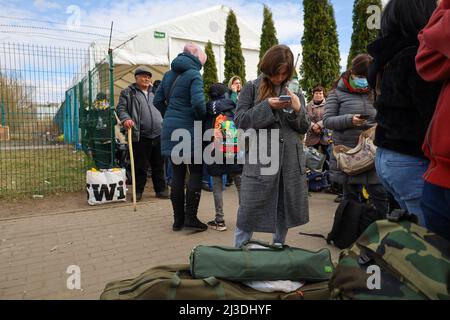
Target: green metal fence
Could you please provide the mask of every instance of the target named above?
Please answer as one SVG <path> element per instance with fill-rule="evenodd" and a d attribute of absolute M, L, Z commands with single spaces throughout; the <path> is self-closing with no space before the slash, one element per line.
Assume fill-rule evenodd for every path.
<path fill-rule="evenodd" d="M 21 194 L 43 195 L 48 193 L 77 191 L 85 189 L 85 178 L 86 170 L 93 167 L 102 168 L 111 168 L 114 164 L 114 97 L 111 74 L 113 69 L 109 64 L 107 53 L 94 53 L 87 49 L 46 47 L 28 44 L 2 43 L 0 49 L 0 197 Z M 103 54 L 107 58 L 99 65 L 93 57 Z"/>

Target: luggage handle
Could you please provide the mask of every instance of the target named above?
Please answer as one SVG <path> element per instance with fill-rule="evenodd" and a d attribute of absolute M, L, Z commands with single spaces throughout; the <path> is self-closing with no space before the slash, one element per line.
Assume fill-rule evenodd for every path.
<path fill-rule="evenodd" d="M 251 248 L 247 248 L 250 246 L 248 245 L 254 244 L 262 246 L 266 248 L 275 250 L 280 251 L 284 250 L 285 249 L 290 247 L 286 245 L 279 246 L 277 245 L 272 245 L 266 242 L 261 241 L 257 240 L 250 240 L 241 245 L 241 249 L 247 251 Z"/>
<path fill-rule="evenodd" d="M 208 285 L 215 289 L 217 296 L 219 300 L 225 300 L 226 298 L 225 292 L 223 287 L 218 279 L 214 277 L 208 277 L 210 278 L 202 279 L 207 285 Z M 167 300 L 175 300 L 177 288 L 178 288 L 181 282 L 180 273 L 180 271 L 177 271 L 174 275 L 170 284 L 167 296 Z"/>

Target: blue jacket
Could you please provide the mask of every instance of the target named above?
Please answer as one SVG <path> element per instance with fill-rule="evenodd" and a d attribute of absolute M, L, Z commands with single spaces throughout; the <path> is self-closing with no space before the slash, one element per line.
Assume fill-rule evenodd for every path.
<path fill-rule="evenodd" d="M 183 53 L 174 59 L 171 65 L 171 70 L 165 74 L 161 83 L 155 95 L 153 103 L 164 115 L 163 125 L 161 137 L 161 151 L 163 156 L 170 156 L 173 148 L 183 140 L 171 141 L 171 137 L 174 130 L 179 129 L 185 129 L 190 132 L 191 142 L 191 153 L 192 155 L 194 144 L 194 122 L 203 120 L 206 114 L 206 110 L 203 81 L 200 72 L 202 66 L 198 58 L 190 54 Z M 169 95 L 173 85 L 178 76 L 179 76 L 172 91 L 171 98 Z M 200 137 L 199 145 L 201 146 L 202 142 Z M 168 99 L 169 101 L 168 105 L 165 104 Z"/>

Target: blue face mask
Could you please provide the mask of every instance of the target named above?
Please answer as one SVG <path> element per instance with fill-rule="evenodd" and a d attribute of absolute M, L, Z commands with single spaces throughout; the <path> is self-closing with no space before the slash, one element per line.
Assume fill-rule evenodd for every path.
<path fill-rule="evenodd" d="M 368 82 L 367 78 L 357 78 L 353 80 L 354 83 L 358 89 L 363 89 L 368 88 L 369 85 Z"/>

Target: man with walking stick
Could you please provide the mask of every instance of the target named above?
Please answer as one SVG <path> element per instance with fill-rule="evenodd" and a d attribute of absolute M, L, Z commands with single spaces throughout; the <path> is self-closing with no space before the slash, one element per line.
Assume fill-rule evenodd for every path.
<path fill-rule="evenodd" d="M 152 174 L 152 179 L 157 198 L 168 199 L 168 192 L 164 174 L 163 157 L 161 156 L 160 137 L 162 125 L 162 117 L 160 112 L 153 106 L 153 96 L 151 84 L 152 73 L 147 67 L 138 67 L 135 72 L 135 78 L 136 82 L 127 88 L 122 90 L 117 108 L 118 117 L 126 130 L 132 130 L 132 145 L 134 152 L 134 161 L 136 177 L 136 195 L 137 201 L 141 200 L 142 196 L 147 180 L 147 173 L 150 165 Z"/>

